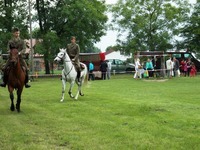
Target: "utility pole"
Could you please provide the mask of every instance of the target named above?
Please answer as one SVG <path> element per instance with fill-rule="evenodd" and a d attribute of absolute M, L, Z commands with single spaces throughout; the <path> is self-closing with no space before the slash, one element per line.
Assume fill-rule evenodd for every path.
<path fill-rule="evenodd" d="M 34 55 L 34 51 L 32 43 L 32 20 L 31 9 L 32 11 L 31 4 L 31 0 L 28 0 L 29 14 L 29 20 L 30 34 L 30 50 L 31 54 L 30 56 L 31 58 L 30 59 L 31 63 L 30 61 L 31 67 L 31 72 L 33 76 L 34 73 L 34 59 L 33 61 Z"/>

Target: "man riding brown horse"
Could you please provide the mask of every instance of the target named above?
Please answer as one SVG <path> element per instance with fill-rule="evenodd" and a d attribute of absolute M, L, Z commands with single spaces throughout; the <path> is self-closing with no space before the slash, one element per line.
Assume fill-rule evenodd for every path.
<path fill-rule="evenodd" d="M 22 56 L 25 54 L 26 48 L 25 42 L 20 38 L 20 30 L 18 28 L 14 28 L 13 31 L 13 38 L 10 40 L 9 40 L 7 48 L 9 52 L 10 51 L 14 48 L 18 49 L 18 50 L 20 54 L 20 60 L 21 66 L 25 68 L 26 75 L 25 80 L 25 87 L 27 88 L 31 87 L 28 83 L 28 68 L 26 63 Z M 0 86 L 5 87 L 6 87 L 7 81 L 8 83 L 7 79 L 8 81 L 8 75 L 9 65 L 10 63 L 8 59 L 5 65 L 2 69 L 3 73 L 4 73 L 3 78 L 3 83 L 0 84 Z"/>

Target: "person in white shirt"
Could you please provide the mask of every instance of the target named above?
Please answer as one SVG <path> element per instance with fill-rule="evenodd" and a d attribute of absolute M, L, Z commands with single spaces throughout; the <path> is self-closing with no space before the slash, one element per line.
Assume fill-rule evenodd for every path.
<path fill-rule="evenodd" d="M 172 62 L 171 58 L 170 56 L 166 62 L 167 75 L 170 79 L 173 75 L 173 60 Z"/>
<path fill-rule="evenodd" d="M 138 78 L 139 75 L 140 79 L 142 78 L 142 71 L 144 74 L 144 69 L 140 68 L 142 67 L 140 63 L 140 59 L 138 58 L 136 58 L 135 63 L 135 71 L 134 78 Z"/>
<path fill-rule="evenodd" d="M 112 69 L 111 63 L 108 59 L 107 62 L 107 66 L 108 64 L 107 71 L 107 79 L 110 79 L 111 75 L 111 67 Z"/>

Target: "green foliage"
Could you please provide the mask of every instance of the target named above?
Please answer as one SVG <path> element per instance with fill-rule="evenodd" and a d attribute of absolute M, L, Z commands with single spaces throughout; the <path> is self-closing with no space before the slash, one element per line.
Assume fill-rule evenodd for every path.
<path fill-rule="evenodd" d="M 93 52 L 100 51 L 96 48 L 95 48 L 93 43 L 100 40 L 100 37 L 106 33 L 104 33 L 106 28 L 105 24 L 107 20 L 107 16 L 104 13 L 106 10 L 105 2 L 101 1 L 93 0 L 94 1 L 86 0 L 63 0 L 59 1 L 41 0 L 36 0 L 35 8 L 37 11 L 37 15 L 33 17 L 35 19 L 39 21 L 39 30 L 35 30 L 34 35 L 41 39 L 46 38 L 47 40 L 44 39 L 43 44 L 45 45 L 38 49 L 44 48 L 43 50 L 45 57 L 45 64 L 47 71 L 45 72 L 49 73 L 48 64 L 49 66 L 48 60 L 51 56 L 51 60 L 55 56 L 55 52 L 52 52 L 52 50 L 56 50 L 60 47 L 66 47 L 71 36 L 77 36 L 77 41 L 80 46 L 80 52 Z M 48 43 L 55 40 L 49 40 L 47 33 L 51 33 L 54 32 L 59 40 L 55 41 L 59 44 L 52 43 Z M 55 44 L 54 48 L 52 44 Z"/>
<path fill-rule="evenodd" d="M 36 12 L 35 16 L 32 15 L 33 22 L 39 22 L 39 28 L 34 30 L 33 37 L 39 39 L 43 39 L 44 45 L 39 44 L 36 48 L 36 52 L 44 53 L 45 57 L 45 61 L 52 60 L 55 54 L 59 47 L 65 47 L 70 39 L 71 36 L 76 36 L 82 52 L 95 52 L 100 51 L 94 45 L 95 42 L 99 41 L 101 36 L 105 34 L 107 17 L 105 14 L 106 10 L 106 6 L 104 1 L 94 0 L 59 0 L 61 1 L 53 0 L 36 0 L 35 2 L 31 1 L 31 5 Z M 7 1 L 1 1 L 0 4 L 0 43 L 0 48 L 4 51 L 2 52 L 7 52 L 6 48 L 8 40 L 10 39 L 10 35 L 11 29 L 15 26 L 20 28 L 21 32 L 21 37 L 24 39 L 28 39 L 29 13 L 28 4 L 26 0 L 15 1 L 13 0 Z M 45 64 L 47 70 L 49 64 L 47 61 Z"/>
<path fill-rule="evenodd" d="M 190 51 L 200 52 L 200 44 L 199 46 L 200 40 L 200 1 L 197 1 L 197 2 L 194 8 L 193 12 L 191 16 L 187 21 L 187 23 L 182 29 L 182 33 L 181 35 L 184 39 L 182 43 L 181 44 L 183 48 L 187 48 Z"/>
<path fill-rule="evenodd" d="M 171 2 L 171 0 L 164 0 L 166 1 L 158 0 L 141 0 L 143 1 L 137 0 L 125 0 L 127 1 L 120 0 L 117 4 L 113 6 L 111 10 L 114 14 L 113 23 L 118 25 L 114 27 L 124 36 L 125 32 L 125 40 L 118 40 L 118 44 L 122 46 L 122 50 L 128 53 L 140 50 L 140 51 L 149 50 L 165 50 L 173 48 L 173 44 L 172 40 L 174 36 L 178 34 L 179 25 L 182 23 L 184 18 L 187 14 L 189 10 L 189 6 L 190 6 L 186 0 L 179 0 Z"/>
<path fill-rule="evenodd" d="M 107 16 L 104 14 L 106 10 L 105 2 L 101 1 L 93 0 L 94 1 L 86 0 L 74 0 L 50 1 L 41 1 L 37 0 L 36 7 L 38 14 L 38 19 L 40 23 L 40 30 L 43 34 L 44 33 L 50 30 L 51 30 L 55 31 L 62 42 L 61 42 L 63 47 L 66 47 L 67 41 L 70 41 L 70 37 L 72 36 L 76 36 L 82 52 L 86 51 L 87 47 L 93 43 L 100 40 L 100 37 L 105 34 L 105 30 L 106 28 L 105 24 L 107 20 Z M 47 4 L 51 3 L 51 5 Z"/>
<path fill-rule="evenodd" d="M 167 149 L 198 150 L 200 147 L 200 139 L 199 135 L 200 125 L 200 116 L 199 112 L 200 106 L 199 96 L 198 92 L 200 77 L 191 78 L 187 77 L 175 78 L 166 81 L 162 80 L 134 80 L 131 75 L 116 75 L 110 80 L 98 80 L 89 82 L 83 86 L 83 91 L 85 95 L 77 100 L 70 99 L 66 89 L 65 101 L 60 104 L 61 88 L 61 82 L 59 78 L 37 79 L 31 83 L 32 87 L 29 89 L 24 89 L 22 96 L 21 113 L 11 112 L 9 109 L 10 104 L 9 99 L 9 94 L 6 88 L 1 88 L 1 93 L 0 110 L 1 114 L 0 125 L 1 130 L 0 143 L 1 149 L 39 149 L 37 150 L 62 149 L 117 150 L 120 149 L 124 150 L 141 149 L 160 150 Z M 78 86 L 75 86 L 73 92 L 74 94 Z"/>
<path fill-rule="evenodd" d="M 20 29 L 22 38 L 28 38 L 28 31 L 27 20 L 28 16 L 27 15 L 28 13 L 26 0 L 19 0 L 21 1 L 12 0 L 6 1 L 6 0 L 0 2 L 0 24 L 0 48 L 2 49 L 3 53 L 7 53 L 7 45 L 8 41 L 11 37 L 11 32 L 13 27 L 17 27 Z"/>
<path fill-rule="evenodd" d="M 51 32 L 49 32 L 45 34 L 42 39 L 44 39 L 36 45 L 35 50 L 36 53 L 43 54 L 45 55 L 45 59 L 49 59 L 47 60 L 51 59 L 52 61 L 52 56 L 55 56 L 59 50 L 60 46 L 59 39 L 56 34 L 57 33 Z"/>
<path fill-rule="evenodd" d="M 55 56 L 58 52 L 60 47 L 60 42 L 58 37 L 56 33 L 54 32 L 47 32 L 42 38 L 43 40 L 35 46 L 35 52 L 41 54 L 45 55 L 44 56 L 45 64 L 46 69 L 45 67 L 46 74 L 50 74 L 50 70 L 49 65 L 50 61 L 52 63 Z"/>

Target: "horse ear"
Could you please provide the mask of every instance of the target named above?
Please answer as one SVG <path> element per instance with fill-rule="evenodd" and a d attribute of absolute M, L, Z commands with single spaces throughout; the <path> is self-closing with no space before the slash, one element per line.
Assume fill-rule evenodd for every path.
<path fill-rule="evenodd" d="M 67 50 L 63 48 L 60 48 L 60 52 L 65 51 Z"/>

